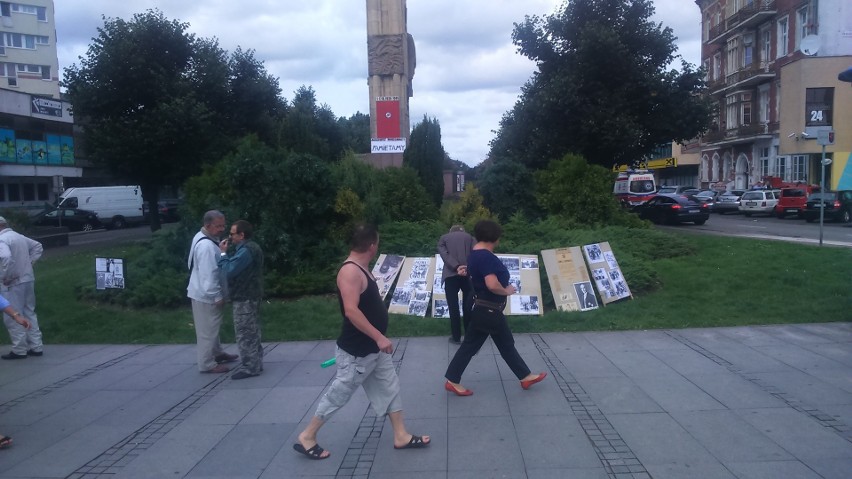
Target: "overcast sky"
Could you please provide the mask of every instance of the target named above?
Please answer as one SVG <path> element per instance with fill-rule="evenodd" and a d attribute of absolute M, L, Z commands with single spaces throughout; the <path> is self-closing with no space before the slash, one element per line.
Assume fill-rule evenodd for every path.
<path fill-rule="evenodd" d="M 252 49 L 271 74 L 278 77 L 283 96 L 291 101 L 294 91 L 302 85 L 313 86 L 320 103 L 328 104 L 336 115 L 347 117 L 357 112 L 369 113 L 367 71 L 366 0 L 192 0 L 96 0 L 78 1 L 54 0 L 60 73 L 86 53 L 90 42 L 103 22 L 102 16 L 129 20 L 134 14 L 153 8 L 159 9 L 169 19 L 190 23 L 189 31 L 203 38 L 217 37 L 221 47 L 230 52 L 240 46 L 245 50 Z M 483 160 L 503 114 L 512 108 L 524 83 L 533 73 L 535 64 L 518 54 L 511 40 L 512 25 L 523 21 L 525 15 L 546 15 L 554 13 L 563 0 L 408 0 L 408 32 L 414 37 L 417 59 L 410 110 L 411 122 L 418 123 L 425 114 L 440 121 L 444 147 L 452 158 L 474 166 Z M 693 0 L 655 0 L 656 12 L 655 19 L 672 28 L 678 39 L 679 53 L 688 61 L 697 65 L 700 60 L 700 12 Z"/>

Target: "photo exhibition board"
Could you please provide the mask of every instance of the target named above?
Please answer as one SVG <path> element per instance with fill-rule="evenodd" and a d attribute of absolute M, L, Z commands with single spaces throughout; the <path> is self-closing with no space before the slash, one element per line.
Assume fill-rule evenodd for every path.
<path fill-rule="evenodd" d="M 444 262 L 440 254 L 435 254 L 435 266 L 433 278 L 432 293 L 432 312 L 431 316 L 434 318 L 444 318 L 449 319 L 450 316 L 444 286 L 442 282 L 442 274 Z M 462 311 L 462 301 L 463 297 L 460 291 L 458 297 L 459 311 Z"/>
<path fill-rule="evenodd" d="M 535 255 L 524 255 L 498 254 L 497 256 L 508 269 L 510 276 L 510 283 L 516 287 L 516 293 L 508 297 L 506 306 L 504 310 L 504 315 L 543 315 L 543 310 L 541 290 L 541 283 L 539 273 L 539 257 Z"/>
<path fill-rule="evenodd" d="M 109 258 L 95 257 L 95 263 L 96 285 L 96 290 L 115 289 L 125 289 L 125 281 L 123 263 L 123 259 L 119 258 Z"/>
<path fill-rule="evenodd" d="M 593 280 L 604 305 L 626 298 L 633 298 L 631 293 L 612 250 L 608 242 L 583 245 L 583 254 L 585 258 Z"/>
<path fill-rule="evenodd" d="M 586 311 L 598 308 L 598 302 L 593 289 L 581 248 L 576 246 L 572 247 L 544 250 L 541 253 L 556 308 L 560 311 Z"/>
<path fill-rule="evenodd" d="M 376 279 L 378 288 L 383 301 L 386 298 L 403 264 L 405 257 L 396 255 L 381 254 L 375 264 L 371 272 Z"/>
<path fill-rule="evenodd" d="M 405 314 L 424 317 L 430 304 L 431 294 L 435 268 L 435 259 L 431 257 L 406 257 L 402 265 L 396 286 L 392 294 L 388 312 L 398 314 Z"/>

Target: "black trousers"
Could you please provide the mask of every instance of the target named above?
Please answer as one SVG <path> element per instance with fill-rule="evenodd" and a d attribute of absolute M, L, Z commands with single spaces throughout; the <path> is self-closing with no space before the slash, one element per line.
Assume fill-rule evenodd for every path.
<path fill-rule="evenodd" d="M 486 339 L 490 336 L 505 362 L 516 376 L 520 380 L 529 375 L 530 370 L 516 349 L 513 336 L 505 317 L 501 311 L 473 305 L 471 313 L 470 329 L 466 330 L 464 340 L 451 361 L 445 375 L 446 379 L 454 383 L 460 383 L 462 375 L 474 355 L 480 350 Z"/>
<path fill-rule="evenodd" d="M 462 311 L 465 334 L 469 331 L 470 318 L 471 318 L 470 310 L 472 302 L 470 282 L 466 276 L 452 276 L 445 279 L 444 287 L 450 316 L 451 334 L 453 339 L 457 341 L 461 340 L 461 328 L 462 318 L 460 314 L 458 303 L 458 294 L 461 290 L 462 296 Z"/>

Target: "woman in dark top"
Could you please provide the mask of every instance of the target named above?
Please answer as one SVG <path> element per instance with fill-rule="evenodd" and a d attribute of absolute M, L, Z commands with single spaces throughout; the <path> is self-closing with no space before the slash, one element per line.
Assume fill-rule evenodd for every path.
<path fill-rule="evenodd" d="M 472 358 L 481 348 L 486 339 L 490 336 L 505 362 L 520 381 L 522 388 L 526 389 L 545 378 L 547 373 L 532 374 L 515 347 L 512 333 L 502 312 L 508 296 L 516 292 L 514 285 L 509 284 L 510 275 L 506 267 L 493 251 L 498 244 L 503 229 L 496 223 L 487 219 L 477 223 L 474 229 L 474 234 L 477 242 L 468 258 L 467 270 L 472 283 L 475 297 L 469 332 L 465 332 L 464 341 L 451 361 L 445 374 L 446 380 L 445 389 L 460 396 L 469 396 L 474 392 L 460 385 L 461 376 Z"/>

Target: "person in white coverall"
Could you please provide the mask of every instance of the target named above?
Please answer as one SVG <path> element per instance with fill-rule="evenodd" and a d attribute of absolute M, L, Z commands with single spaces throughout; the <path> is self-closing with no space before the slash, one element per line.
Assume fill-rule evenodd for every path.
<path fill-rule="evenodd" d="M 29 356 L 43 356 L 43 341 L 35 310 L 36 303 L 34 289 L 34 279 L 33 264 L 42 256 L 43 248 L 41 243 L 16 232 L 9 227 L 6 219 L 0 215 L 0 278 L 2 282 L 0 290 L 15 310 L 22 314 L 31 327 L 26 328 L 8 314 L 4 314 L 4 322 L 12 342 L 12 350 L 7 354 L 0 356 L 3 359 L 25 359 Z"/>

